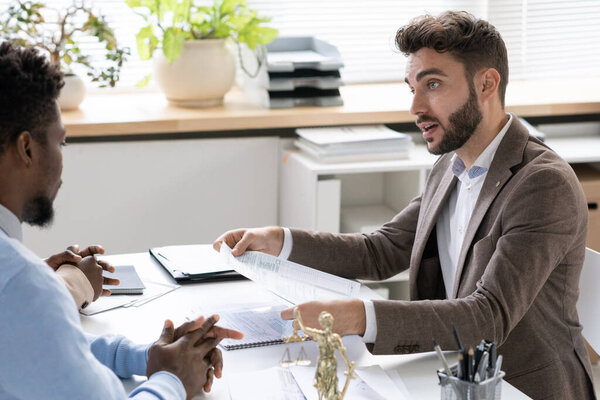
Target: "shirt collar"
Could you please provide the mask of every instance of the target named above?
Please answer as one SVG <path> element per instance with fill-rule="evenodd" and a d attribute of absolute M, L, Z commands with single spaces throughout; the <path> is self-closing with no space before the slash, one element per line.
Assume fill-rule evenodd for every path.
<path fill-rule="evenodd" d="M 513 115 L 509 113 L 509 118 L 507 122 L 501 130 L 492 141 L 477 158 L 468 172 L 469 179 L 473 179 L 486 173 L 490 166 L 497 150 L 503 138 L 511 125 L 513 119 Z M 455 153 L 452 159 L 452 171 L 455 176 L 459 177 L 464 172 L 466 168 L 462 160 Z"/>
<path fill-rule="evenodd" d="M 1 204 L 0 205 L 0 228 L 11 238 L 16 239 L 22 243 L 22 227 L 20 222 L 18 218 L 11 211 Z"/>

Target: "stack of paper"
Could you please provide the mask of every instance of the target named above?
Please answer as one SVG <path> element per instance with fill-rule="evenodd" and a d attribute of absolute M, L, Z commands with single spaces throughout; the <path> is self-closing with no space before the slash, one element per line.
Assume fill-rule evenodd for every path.
<path fill-rule="evenodd" d="M 295 141 L 295 145 L 311 156 L 322 162 L 336 162 L 370 160 L 387 159 L 404 159 L 409 157 L 410 150 L 414 145 L 410 136 L 406 134 L 394 131 L 383 125 L 370 125 L 368 126 L 348 126 L 313 128 L 300 128 L 295 131 L 301 137 Z"/>

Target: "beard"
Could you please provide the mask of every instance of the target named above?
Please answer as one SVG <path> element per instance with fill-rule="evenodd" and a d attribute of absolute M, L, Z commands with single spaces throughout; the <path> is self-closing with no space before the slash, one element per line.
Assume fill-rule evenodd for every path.
<path fill-rule="evenodd" d="M 40 196 L 31 200 L 26 203 L 23 212 L 23 221 L 33 226 L 46 227 L 52 222 L 54 216 L 53 201 L 49 198 L 45 196 Z"/>
<path fill-rule="evenodd" d="M 448 121 L 449 121 L 447 130 L 435 119 L 424 115 L 419 119 L 426 121 L 436 121 L 444 130 L 444 134 L 437 146 L 433 147 L 428 147 L 428 151 L 432 154 L 439 155 L 451 152 L 461 147 L 471 138 L 482 119 L 482 114 L 477 101 L 474 85 L 472 83 L 469 88 L 469 98 L 460 108 L 449 116 Z"/>

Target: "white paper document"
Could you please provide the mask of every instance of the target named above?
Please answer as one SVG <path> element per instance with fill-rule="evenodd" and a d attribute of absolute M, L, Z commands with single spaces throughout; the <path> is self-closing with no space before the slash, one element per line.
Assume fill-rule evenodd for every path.
<path fill-rule="evenodd" d="M 360 289 L 360 283 L 285 260 L 260 252 L 250 251 L 243 254 L 239 257 L 234 257 L 231 253 L 231 249 L 223 242 L 220 253 L 232 268 L 249 279 L 262 285 L 274 293 L 293 304 L 297 304 L 317 299 L 354 298 L 358 297 Z"/>
<path fill-rule="evenodd" d="M 84 309 L 80 310 L 80 313 L 86 315 L 91 315 L 121 307 L 138 307 L 166 294 L 180 287 L 179 285 L 155 282 L 145 282 L 146 288 L 143 295 L 114 295 L 101 297 Z"/>
<path fill-rule="evenodd" d="M 228 339 L 223 339 L 219 345 L 226 350 L 233 350 L 253 347 L 257 347 L 283 343 L 282 336 L 290 336 L 293 332 L 292 321 L 282 320 L 280 316 L 281 311 L 289 307 L 289 304 L 282 304 L 282 299 L 275 299 L 274 303 L 248 304 L 241 306 L 229 307 L 225 306 L 210 310 L 206 310 L 202 307 L 193 310 L 191 319 L 198 315 L 218 314 L 220 318 L 218 324 L 229 329 L 234 329 L 244 333 L 244 337 L 240 340 Z"/>
<path fill-rule="evenodd" d="M 291 372 L 288 368 L 274 367 L 268 369 L 248 372 L 232 373 L 228 375 L 228 382 L 231 400 L 305 400 L 305 397 L 296 382 Z"/>
<path fill-rule="evenodd" d="M 407 400 L 407 398 L 380 366 L 376 365 L 367 367 L 357 367 L 355 370 L 355 378 L 350 380 L 345 398 L 355 400 Z M 313 381 L 315 372 L 315 367 L 310 368 L 294 366 L 290 368 L 297 383 L 307 400 L 318 400 L 317 391 L 313 385 Z M 338 365 L 338 387 L 341 391 L 346 381 L 346 377 L 344 373 L 345 369 L 342 365 Z"/>

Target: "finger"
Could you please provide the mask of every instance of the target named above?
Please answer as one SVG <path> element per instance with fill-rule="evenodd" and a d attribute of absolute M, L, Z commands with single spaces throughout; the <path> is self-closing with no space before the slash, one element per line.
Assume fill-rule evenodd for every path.
<path fill-rule="evenodd" d="M 203 358 L 206 358 L 210 352 L 211 351 L 216 348 L 216 347 L 220 341 L 220 339 L 210 338 L 209 339 L 205 339 L 200 342 L 201 343 L 196 343 L 196 346 L 190 351 L 193 351 Z"/>
<path fill-rule="evenodd" d="M 213 243 L 213 249 L 217 251 L 218 252 L 220 252 L 221 244 L 222 244 L 224 240 L 224 236 L 228 233 L 225 233 L 218 237 Z"/>
<path fill-rule="evenodd" d="M 223 359 L 221 350 L 217 348 L 215 348 L 209 352 L 208 356 L 211 363 L 214 369 L 214 373 L 216 377 L 220 379 L 222 377 L 223 363 Z"/>
<path fill-rule="evenodd" d="M 99 245 L 93 245 L 81 250 L 79 254 L 83 257 L 96 254 L 104 254 L 105 251 L 103 247 Z"/>
<path fill-rule="evenodd" d="M 207 379 L 204 385 L 204 391 L 206 392 L 210 392 L 212 387 L 213 382 L 215 373 L 214 369 L 211 367 L 209 367 L 207 371 Z"/>
<path fill-rule="evenodd" d="M 120 285 L 120 280 L 116 278 L 103 277 L 103 284 L 106 285 Z"/>
<path fill-rule="evenodd" d="M 75 244 L 74 245 L 68 246 L 67 249 L 68 250 L 76 254 L 79 254 L 79 245 Z"/>
<path fill-rule="evenodd" d="M 173 342 L 174 332 L 174 326 L 172 321 L 167 319 L 168 320 L 165 320 L 164 326 L 161 334 L 157 342 L 163 344 L 169 344 Z"/>
<path fill-rule="evenodd" d="M 213 338 L 222 339 L 229 338 L 238 340 L 243 338 L 243 333 L 236 330 L 225 328 L 219 326 L 215 326 L 203 337 L 208 338 Z"/>
<path fill-rule="evenodd" d="M 290 320 L 294 319 L 294 307 L 283 310 L 280 314 L 282 319 L 285 320 Z"/>
<path fill-rule="evenodd" d="M 66 250 L 56 255 L 51 256 L 49 259 L 53 261 L 56 261 L 61 264 L 68 263 L 77 263 L 81 261 L 82 257 L 75 253 L 69 250 Z"/>
<path fill-rule="evenodd" d="M 109 272 L 114 273 L 115 271 L 115 267 L 109 263 L 103 260 L 98 260 L 98 264 L 105 270 Z"/>
<path fill-rule="evenodd" d="M 236 257 L 238 257 L 244 253 L 251 243 L 255 238 L 254 234 L 251 233 L 247 231 L 243 235 L 240 240 L 236 243 L 232 249 L 232 254 Z"/>
<path fill-rule="evenodd" d="M 193 331 L 201 327 L 205 320 L 204 316 L 200 316 L 194 320 L 186 322 L 181 325 L 175 329 L 174 340 L 177 340 L 189 332 Z"/>
<path fill-rule="evenodd" d="M 197 329 L 193 331 L 189 332 L 182 337 L 182 340 L 186 341 L 188 345 L 195 346 L 197 342 L 204 338 L 205 335 L 212 329 L 215 324 L 219 319 L 219 315 L 213 314 L 205 320 L 201 326 Z"/>
<path fill-rule="evenodd" d="M 112 292 L 110 291 L 112 290 L 106 289 L 102 289 L 101 296 L 110 296 Z"/>

